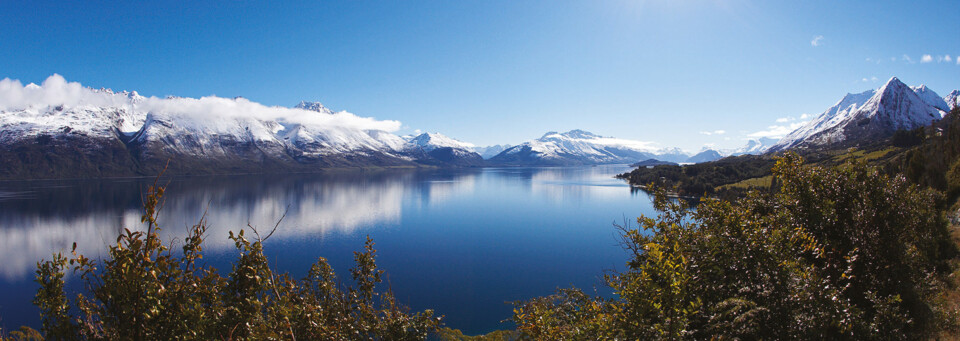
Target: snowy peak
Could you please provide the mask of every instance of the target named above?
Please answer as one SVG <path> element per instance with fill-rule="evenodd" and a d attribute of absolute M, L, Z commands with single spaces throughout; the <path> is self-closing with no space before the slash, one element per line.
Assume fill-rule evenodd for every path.
<path fill-rule="evenodd" d="M 555 131 L 551 131 L 544 134 L 542 137 L 537 140 L 541 141 L 564 140 L 584 140 L 597 139 L 602 138 L 602 136 L 586 131 L 578 129 L 573 130 L 562 133 L 559 133 Z"/>
<path fill-rule="evenodd" d="M 688 158 L 685 162 L 690 163 L 697 163 L 714 161 L 723 158 L 723 155 L 719 152 L 715 150 L 711 149 L 704 149 L 704 150 Z"/>
<path fill-rule="evenodd" d="M 414 148 L 429 152 L 435 149 L 447 147 L 452 148 L 473 151 L 474 145 L 451 138 L 439 133 L 424 133 L 410 139 L 406 144 L 407 148 Z"/>
<path fill-rule="evenodd" d="M 773 146 L 766 148 L 770 150 L 777 150 L 791 148 L 802 142 L 806 138 L 818 132 L 827 130 L 837 126 L 856 112 L 861 106 L 872 98 L 877 92 L 877 90 L 870 90 L 855 94 L 847 93 L 841 100 L 805 125 L 790 133 Z"/>
<path fill-rule="evenodd" d="M 825 111 L 823 114 L 827 116 L 832 117 L 842 113 L 853 112 L 873 97 L 877 92 L 877 90 L 874 89 L 855 94 L 849 93 L 833 106 Z"/>
<path fill-rule="evenodd" d="M 322 103 L 318 102 L 301 101 L 300 103 L 295 106 L 295 108 L 305 110 L 318 112 L 326 114 L 334 114 L 333 111 L 325 107 Z"/>
<path fill-rule="evenodd" d="M 901 81 L 897 77 L 893 77 L 876 91 L 877 93 L 863 106 L 866 107 L 870 103 L 874 103 L 882 100 L 885 98 L 897 97 L 897 98 L 911 94 L 917 95 L 916 94 L 913 89 Z"/>
<path fill-rule="evenodd" d="M 921 85 L 916 87 L 912 87 L 912 89 L 923 101 L 929 105 L 942 111 L 944 114 L 950 110 L 950 107 L 947 103 L 944 98 L 940 97 L 937 93 L 923 85 Z"/>
<path fill-rule="evenodd" d="M 730 155 L 734 156 L 747 154 L 756 155 L 762 154 L 764 153 L 773 146 L 780 140 L 772 138 L 762 137 L 758 138 L 749 139 L 745 145 L 731 152 Z"/>
<path fill-rule="evenodd" d="M 772 147 L 771 151 L 783 150 L 800 146 L 822 146 L 845 142 L 865 142 L 878 141 L 890 136 L 898 129 L 910 129 L 927 125 L 943 116 L 947 106 L 944 100 L 925 86 L 910 87 L 893 77 L 880 88 L 857 94 L 848 94 L 842 100 L 813 120 L 789 134 Z"/>
<path fill-rule="evenodd" d="M 512 145 L 502 144 L 500 145 L 496 145 L 481 147 L 475 147 L 474 151 L 480 154 L 483 159 L 489 159 L 497 155 L 507 149 Z"/>
<path fill-rule="evenodd" d="M 587 131 L 577 129 L 562 133 L 552 131 L 545 134 L 540 138 L 507 149 L 490 159 L 492 162 L 504 164 L 529 165 L 575 165 L 594 164 L 631 163 L 652 158 L 668 161 L 685 161 L 690 155 L 661 155 L 653 143 L 640 141 L 601 136 Z"/>
<path fill-rule="evenodd" d="M 960 94 L 960 90 L 953 90 L 953 91 L 943 98 L 943 99 L 950 109 L 957 108 L 955 107 L 960 106 Z"/>
<path fill-rule="evenodd" d="M 485 164 L 484 160 L 481 155 L 476 152 L 474 145 L 454 139 L 438 133 L 425 133 L 413 137 L 409 137 L 403 148 L 404 153 L 415 158 L 420 162 L 426 164 L 442 164 L 460 166 L 481 166 Z"/>
<path fill-rule="evenodd" d="M 855 116 L 861 118 L 871 118 L 875 117 L 884 122 L 880 123 L 893 125 L 892 129 L 910 129 L 927 124 L 942 117 L 938 109 L 932 106 L 918 95 L 914 90 L 894 77 L 878 90 L 876 94 L 859 109 Z M 931 90 L 925 93 L 936 95 Z"/>

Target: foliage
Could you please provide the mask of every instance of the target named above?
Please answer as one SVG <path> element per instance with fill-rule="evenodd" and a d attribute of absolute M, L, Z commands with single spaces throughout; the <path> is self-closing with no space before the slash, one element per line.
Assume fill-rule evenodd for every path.
<path fill-rule="evenodd" d="M 714 161 L 682 166 L 674 165 L 661 165 L 650 168 L 642 167 L 618 176 L 627 180 L 632 184 L 637 185 L 654 184 L 658 187 L 672 189 L 681 196 L 696 196 L 717 194 L 716 188 L 723 185 L 732 184 L 746 179 L 762 177 L 768 175 L 775 161 L 772 157 L 749 155 L 743 155 Z"/>
<path fill-rule="evenodd" d="M 42 334 L 38 331 L 32 328 L 25 326 L 21 326 L 19 330 L 13 331 L 8 334 L 2 329 L 0 329 L 0 341 L 40 341 L 44 340 Z"/>
<path fill-rule="evenodd" d="M 726 199 L 744 198 L 750 190 L 767 189 L 774 185 L 770 180 L 772 176 L 772 168 L 776 161 L 775 155 L 741 155 L 713 161 L 681 166 L 677 165 L 660 165 L 652 167 L 640 167 L 628 173 L 617 175 L 627 180 L 633 185 L 648 188 L 664 188 L 682 197 L 698 198 L 705 196 Z M 903 153 L 929 144 L 925 135 L 925 128 L 897 131 L 889 141 L 861 142 L 857 144 L 841 143 L 822 149 L 797 148 L 794 152 L 799 153 L 810 163 L 826 166 L 840 166 L 852 162 L 864 162 L 881 167 L 890 174 L 896 174 L 902 170 L 888 166 L 901 160 Z M 922 158 L 915 160 L 916 167 L 924 167 L 926 160 Z M 934 147 L 927 147 L 939 151 L 941 146 Z"/>
<path fill-rule="evenodd" d="M 956 199 L 960 194 L 960 107 L 956 107 L 934 126 L 928 130 L 923 143 L 893 161 L 889 167 L 891 172 L 901 172 L 912 182 L 947 192 L 949 199 Z"/>
<path fill-rule="evenodd" d="M 483 335 L 473 336 L 464 335 L 463 332 L 457 329 L 446 328 L 442 328 L 439 333 L 439 340 L 448 341 L 511 341 L 519 339 L 519 333 L 511 330 L 498 330 Z"/>
<path fill-rule="evenodd" d="M 890 177 L 860 163 L 828 168 L 807 165 L 794 153 L 778 159 L 773 171 L 777 187 L 775 193 L 753 193 L 736 201 L 704 200 L 694 212 L 685 208 L 682 202 L 670 202 L 660 190 L 654 204 L 660 213 L 657 218 L 638 217 L 639 228 L 623 228 L 623 246 L 632 253 L 625 271 L 608 274 L 606 281 L 617 293 L 614 299 L 591 297 L 576 289 L 560 290 L 557 294 L 517 304 L 513 318 L 525 338 L 541 340 L 578 339 L 914 339 L 932 336 L 950 315 L 942 306 L 942 288 L 949 270 L 945 262 L 956 254 L 948 236 L 945 221 L 936 204 L 942 199 L 934 192 L 908 184 L 904 177 Z"/>
<path fill-rule="evenodd" d="M 893 146 L 898 147 L 910 147 L 922 144 L 926 136 L 924 129 L 921 127 L 916 129 L 910 130 L 899 129 L 891 136 L 890 142 Z"/>
<path fill-rule="evenodd" d="M 163 244 L 158 234 L 157 216 L 162 204 L 164 188 L 153 183 L 144 201 L 145 212 L 141 220 L 147 224 L 147 232 L 124 230 L 103 261 L 96 261 L 75 252 L 68 258 L 58 254 L 51 260 L 39 263 L 36 280 L 40 285 L 35 301 L 42 314 L 42 331 L 49 340 L 150 340 L 271 339 L 334 340 L 420 340 L 437 331 L 441 320 L 430 310 L 411 314 L 397 302 L 391 292 L 376 290 L 384 272 L 376 267 L 374 243 L 368 236 L 364 250 L 353 254 L 356 265 L 351 271 L 354 287 L 344 288 L 324 258 L 319 258 L 304 278 L 298 280 L 272 270 L 263 251 L 263 243 L 271 235 L 262 238 L 254 227 L 255 240 L 248 239 L 243 230 L 229 235 L 240 255 L 225 278 L 214 269 L 200 265 L 206 228 L 205 218 L 193 226 L 179 253 Z M 68 300 L 63 284 L 64 270 L 69 266 L 80 276 L 89 294 L 77 294 L 73 300 Z"/>

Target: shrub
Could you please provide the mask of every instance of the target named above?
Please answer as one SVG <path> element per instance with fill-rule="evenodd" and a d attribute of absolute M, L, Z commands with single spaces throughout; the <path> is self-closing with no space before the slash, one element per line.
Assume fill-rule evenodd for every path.
<path fill-rule="evenodd" d="M 638 217 L 638 228 L 622 228 L 623 244 L 631 255 L 626 271 L 606 275 L 606 283 L 614 289 L 616 298 L 589 297 L 576 289 L 561 290 L 557 294 L 517 304 L 513 319 L 525 337 L 535 339 L 850 339 L 916 339 L 934 335 L 947 315 L 940 298 L 949 269 L 945 261 L 954 256 L 954 246 L 949 240 L 937 193 L 908 184 L 903 177 L 889 177 L 859 163 L 833 168 L 807 166 L 793 153 L 779 159 L 773 170 L 777 184 L 775 192 L 751 194 L 735 201 L 705 200 L 693 212 L 678 202 L 669 201 L 661 190 L 654 201 L 659 214 L 658 218 Z"/>
<path fill-rule="evenodd" d="M 304 278 L 298 280 L 272 270 L 263 251 L 263 243 L 270 235 L 263 237 L 253 228 L 255 240 L 248 239 L 243 230 L 229 235 L 240 255 L 225 278 L 212 268 L 200 266 L 207 223 L 203 218 L 192 228 L 179 253 L 164 245 L 158 234 L 157 216 L 165 188 L 155 184 L 148 189 L 142 221 L 147 225 L 147 232 L 125 230 L 109 248 L 107 257 L 99 262 L 74 252 L 69 258 L 57 253 L 53 259 L 39 263 L 36 278 L 40 286 L 34 302 L 41 309 L 43 334 L 51 340 L 149 340 L 274 339 L 328 340 L 421 340 L 438 330 L 440 319 L 430 310 L 411 314 L 397 302 L 391 292 L 377 291 L 383 272 L 376 267 L 374 243 L 368 236 L 364 250 L 354 253 L 356 265 L 351 271 L 355 287 L 343 288 L 325 258 L 319 258 Z M 63 274 L 68 267 L 78 274 L 89 291 L 70 300 L 64 290 Z"/>

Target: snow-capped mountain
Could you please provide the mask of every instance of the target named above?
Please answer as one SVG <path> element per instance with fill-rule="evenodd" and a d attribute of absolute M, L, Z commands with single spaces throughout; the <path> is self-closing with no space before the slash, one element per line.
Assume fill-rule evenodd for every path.
<path fill-rule="evenodd" d="M 724 157 L 721 153 L 715 150 L 711 149 L 704 149 L 704 150 L 692 156 L 685 160 L 686 163 L 697 163 L 713 161 L 720 159 Z"/>
<path fill-rule="evenodd" d="M 414 156 L 422 163 L 434 164 L 438 163 L 443 164 L 454 164 L 464 166 L 479 166 L 483 164 L 483 159 L 480 154 L 474 151 L 475 145 L 460 141 L 446 136 L 439 133 L 424 133 L 411 138 L 403 145 L 403 151 L 408 155 Z"/>
<path fill-rule="evenodd" d="M 927 87 L 922 84 L 920 86 L 912 87 L 911 88 L 924 102 L 933 107 L 941 111 L 941 117 L 950 111 L 950 107 L 947 103 L 944 98 L 940 97 L 937 93 L 931 90 Z"/>
<path fill-rule="evenodd" d="M 130 131 L 131 126 L 144 119 L 121 107 L 105 108 L 88 105 L 74 106 L 56 105 L 13 108 L 0 108 L 0 178 L 72 178 L 84 176 L 108 176 L 131 175 L 136 168 L 136 162 L 129 154 L 123 140 L 137 130 Z"/>
<path fill-rule="evenodd" d="M 474 151 L 478 153 L 485 159 L 489 159 L 507 149 L 511 147 L 511 145 L 503 144 L 496 145 L 481 147 L 474 147 Z"/>
<path fill-rule="evenodd" d="M 170 161 L 168 172 L 174 174 L 253 172 L 308 172 L 327 167 L 408 166 L 424 163 L 432 165 L 463 164 L 458 155 L 460 148 L 467 159 L 480 159 L 471 146 L 435 133 L 418 142 L 408 141 L 390 132 L 400 128 L 400 122 L 361 117 L 343 111 L 335 112 L 316 102 L 303 102 L 292 108 L 264 106 L 241 97 L 231 99 L 212 96 L 199 98 L 166 97 L 144 97 L 134 92 L 117 92 L 107 89 L 89 89 L 54 74 L 40 86 L 7 79 L 0 80 L 0 164 L 0 177 L 88 177 L 155 174 Z M 451 144 L 455 144 L 457 152 L 444 154 L 437 151 Z"/>
<path fill-rule="evenodd" d="M 825 146 L 841 143 L 855 143 L 865 141 L 875 141 L 891 136 L 897 129 L 910 129 L 927 125 L 943 116 L 946 112 L 939 107 L 945 105 L 944 101 L 931 90 L 923 86 L 911 88 L 894 77 L 878 89 L 856 94 L 848 94 L 836 104 L 808 123 L 787 135 L 768 151 L 777 151 L 799 147 Z"/>
<path fill-rule="evenodd" d="M 960 94 L 960 90 L 954 90 L 946 96 L 944 98 L 945 103 L 947 103 L 950 108 L 951 109 L 956 108 L 954 107 L 960 106 Z"/>
<path fill-rule="evenodd" d="M 745 145 L 736 149 L 728 151 L 727 155 L 735 156 L 748 154 L 753 155 L 757 155 L 765 153 L 769 148 L 777 144 L 780 139 L 762 137 L 749 139 Z"/>
<path fill-rule="evenodd" d="M 304 101 L 303 100 L 293 108 L 301 109 L 323 113 L 328 114 L 334 114 L 333 111 L 325 107 L 322 103 L 318 102 Z"/>
<path fill-rule="evenodd" d="M 439 148 L 443 148 L 447 147 L 452 148 L 471 151 L 476 147 L 473 144 L 464 142 L 451 138 L 439 133 L 424 133 L 413 137 L 408 140 L 404 147 L 406 149 L 416 149 L 428 152 Z"/>
<path fill-rule="evenodd" d="M 509 148 L 488 160 L 493 163 L 515 165 L 576 165 L 593 164 L 632 163 L 653 158 L 663 160 L 657 149 L 652 143 L 639 141 L 605 137 L 581 130 L 572 130 L 564 133 L 552 132 L 545 133 L 541 138 L 523 143 Z M 664 150 L 664 156 L 673 157 L 674 150 Z M 683 155 L 683 161 L 690 156 Z"/>
<path fill-rule="evenodd" d="M 656 159 L 663 161 L 673 162 L 677 163 L 684 162 L 692 155 L 686 152 L 679 148 L 675 147 L 668 147 L 666 148 L 660 148 L 655 151 Z"/>

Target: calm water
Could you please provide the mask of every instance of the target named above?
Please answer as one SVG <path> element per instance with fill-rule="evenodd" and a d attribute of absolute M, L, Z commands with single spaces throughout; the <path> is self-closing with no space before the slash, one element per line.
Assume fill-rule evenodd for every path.
<path fill-rule="evenodd" d="M 648 196 L 611 177 L 628 170 L 626 165 L 570 168 L 499 168 L 451 170 L 360 172 L 323 175 L 200 177 L 171 178 L 160 220 L 165 238 L 183 237 L 187 226 L 197 222 L 206 208 L 210 229 L 207 241 L 207 263 L 225 272 L 236 253 L 226 234 L 249 224 L 268 231 L 286 210 L 287 215 L 265 249 L 274 268 L 302 277 L 319 255 L 327 258 L 343 280 L 348 280 L 353 251 L 362 249 L 364 238 L 369 234 L 377 244 L 379 264 L 398 298 L 415 310 L 431 308 L 446 316 L 446 324 L 472 334 L 511 326 L 499 322 L 510 317 L 512 306 L 506 302 L 550 294 L 558 287 L 578 286 L 592 292 L 604 270 L 622 269 L 627 254 L 618 246 L 613 224 L 653 212 Z M 76 242 L 80 251 L 89 256 L 101 255 L 123 227 L 140 229 L 140 197 L 149 181 L 145 179 L 112 180 L 0 182 L 0 323 L 9 330 L 23 324 L 39 327 L 38 311 L 30 302 L 36 290 L 33 275 L 37 261 Z"/>

